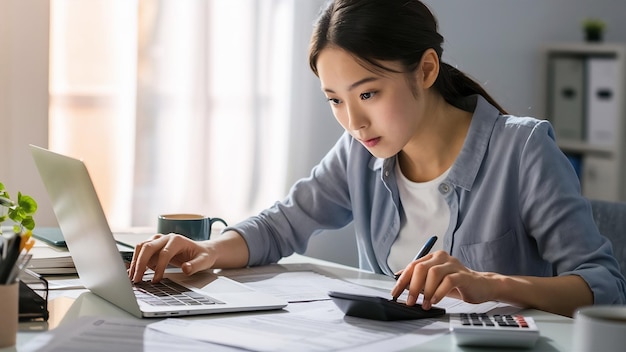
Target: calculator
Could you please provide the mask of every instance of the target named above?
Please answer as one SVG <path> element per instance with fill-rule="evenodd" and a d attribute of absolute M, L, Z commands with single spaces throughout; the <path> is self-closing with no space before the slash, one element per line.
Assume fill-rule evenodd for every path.
<path fill-rule="evenodd" d="M 503 347 L 533 348 L 540 336 L 539 331 L 532 317 L 528 317 L 521 315 L 500 315 L 496 314 L 492 315 L 475 313 L 450 314 L 450 329 L 458 346 L 480 346 Z"/>
<path fill-rule="evenodd" d="M 445 309 L 442 308 L 432 307 L 428 310 L 422 309 L 421 305 L 417 305 L 409 306 L 402 302 L 386 299 L 381 297 L 334 291 L 330 291 L 328 294 L 334 302 L 345 315 L 368 319 L 387 321 L 419 319 L 431 318 L 441 316 L 445 314 Z"/>

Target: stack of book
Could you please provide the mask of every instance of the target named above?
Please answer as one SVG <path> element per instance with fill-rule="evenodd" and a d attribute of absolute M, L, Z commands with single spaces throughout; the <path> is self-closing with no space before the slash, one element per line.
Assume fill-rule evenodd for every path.
<path fill-rule="evenodd" d="M 33 229 L 33 237 L 35 240 L 35 244 L 29 253 L 33 255 L 27 268 L 36 273 L 42 275 L 64 275 L 77 273 L 73 260 L 67 247 L 60 229 L 56 227 L 41 227 Z M 125 261 L 129 262 L 132 257 L 134 246 L 148 238 L 154 233 L 154 229 L 134 228 L 133 229 L 113 233 L 115 238 L 120 252 Z"/>
<path fill-rule="evenodd" d="M 65 246 L 60 246 L 52 245 L 36 237 L 36 241 L 35 244 L 29 253 L 31 253 L 32 257 L 27 268 L 41 275 L 62 274 L 75 274 L 76 271 L 73 260 L 68 250 Z"/>

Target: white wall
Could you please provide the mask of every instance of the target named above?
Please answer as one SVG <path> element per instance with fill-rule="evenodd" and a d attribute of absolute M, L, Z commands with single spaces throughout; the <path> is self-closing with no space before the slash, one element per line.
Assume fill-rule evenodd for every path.
<path fill-rule="evenodd" d="M 287 184 L 290 185 L 300 178 L 308 176 L 312 167 L 324 156 L 340 136 L 343 130 L 334 118 L 320 88 L 319 80 L 311 71 L 308 64 L 308 46 L 313 24 L 323 0 L 299 1 L 294 21 L 299 24 L 294 33 L 294 66 L 292 81 L 292 85 L 298 88 L 292 91 L 291 100 L 292 104 L 291 109 L 292 120 L 290 128 L 289 165 L 288 169 Z M 344 229 L 335 231 L 326 231 L 312 239 L 305 254 L 354 266 L 359 264 L 353 260 L 357 257 L 356 244 L 352 225 Z"/>
<path fill-rule="evenodd" d="M 13 198 L 20 192 L 33 196 L 39 203 L 39 210 L 36 216 L 37 225 L 56 224 L 47 195 L 40 180 L 28 148 L 29 143 L 46 146 L 48 139 L 48 50 L 49 1 L 37 0 L 0 0 L 0 65 L 0 182 L 4 183 Z"/>

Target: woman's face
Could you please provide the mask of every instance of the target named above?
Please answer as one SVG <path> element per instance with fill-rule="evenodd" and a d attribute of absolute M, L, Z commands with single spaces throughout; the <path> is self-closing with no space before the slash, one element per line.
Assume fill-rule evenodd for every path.
<path fill-rule="evenodd" d="M 349 53 L 339 48 L 329 47 L 322 50 L 317 61 L 317 67 L 322 89 L 328 99 L 335 117 L 342 127 L 361 143 L 377 158 L 388 158 L 398 153 L 415 134 L 419 121 L 422 120 L 424 104 L 420 104 L 421 98 L 420 85 L 416 83 L 414 94 L 407 79 L 407 74 L 386 71 L 374 72 L 367 69 Z M 384 62 L 385 66 L 401 72 L 403 68 L 398 62 Z"/>

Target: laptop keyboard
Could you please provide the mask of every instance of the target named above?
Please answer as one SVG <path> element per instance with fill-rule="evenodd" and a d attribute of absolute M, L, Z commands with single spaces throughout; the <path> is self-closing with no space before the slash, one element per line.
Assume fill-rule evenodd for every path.
<path fill-rule="evenodd" d="M 223 304 L 223 302 L 189 289 L 168 279 L 164 279 L 157 283 L 153 283 L 149 281 L 144 281 L 134 284 L 133 287 L 136 297 L 140 300 L 148 304 L 155 306 L 174 306 L 189 305 L 187 306 L 214 304 Z"/>

